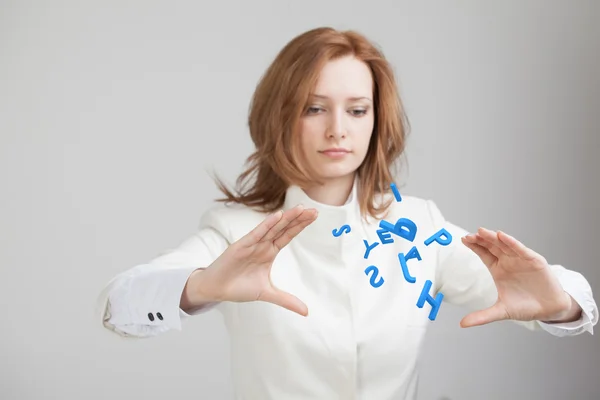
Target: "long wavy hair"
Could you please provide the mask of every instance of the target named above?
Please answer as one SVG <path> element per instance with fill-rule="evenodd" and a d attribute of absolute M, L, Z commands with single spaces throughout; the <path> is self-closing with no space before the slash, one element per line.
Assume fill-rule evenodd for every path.
<path fill-rule="evenodd" d="M 283 206 L 287 188 L 293 184 L 305 188 L 319 182 L 305 162 L 300 148 L 299 121 L 308 105 L 309 97 L 317 82 L 320 71 L 328 61 L 351 55 L 367 64 L 371 71 L 374 83 L 373 90 L 375 121 L 367 155 L 357 171 L 358 179 L 358 199 L 362 216 L 379 218 L 387 209 L 391 200 L 375 202 L 375 195 L 388 193 L 393 180 L 395 163 L 404 152 L 409 127 L 392 68 L 380 49 L 363 35 L 355 31 L 339 31 L 329 27 L 322 27 L 305 32 L 294 38 L 281 50 L 259 81 L 250 104 L 248 122 L 250 134 L 256 148 L 246 161 L 246 168 L 237 179 L 235 192 L 228 189 L 218 177 L 214 179 L 225 197 L 216 200 L 228 203 L 234 202 L 267 212 L 275 211 Z"/>

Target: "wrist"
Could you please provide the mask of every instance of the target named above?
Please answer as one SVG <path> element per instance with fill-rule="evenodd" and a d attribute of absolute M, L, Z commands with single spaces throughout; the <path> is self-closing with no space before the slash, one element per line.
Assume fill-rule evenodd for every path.
<path fill-rule="evenodd" d="M 581 318 L 582 309 L 576 301 L 566 292 L 564 292 L 566 299 L 566 305 L 564 310 L 551 318 L 547 321 L 542 321 L 548 323 L 566 323 L 576 321 Z"/>
<path fill-rule="evenodd" d="M 191 285 L 193 290 L 193 296 L 196 302 L 200 303 L 222 301 L 221 291 L 216 283 L 217 281 L 214 274 L 215 270 L 211 265 L 210 267 L 197 269 L 191 274 L 190 279 L 192 281 Z"/>
<path fill-rule="evenodd" d="M 203 268 L 200 268 L 193 271 L 188 278 L 183 291 L 181 299 L 180 306 L 184 311 L 189 310 L 193 310 L 203 306 L 208 303 L 218 301 L 217 297 L 209 290 L 213 285 L 210 284 L 210 278 L 208 273 L 207 275 L 207 270 Z"/>

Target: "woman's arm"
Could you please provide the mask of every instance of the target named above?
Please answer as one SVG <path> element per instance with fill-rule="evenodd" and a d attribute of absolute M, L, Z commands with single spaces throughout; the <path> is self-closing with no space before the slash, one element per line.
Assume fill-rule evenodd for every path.
<path fill-rule="evenodd" d="M 200 268 L 193 271 L 186 283 L 180 299 L 180 307 L 183 312 L 187 314 L 194 314 L 202 311 L 219 301 L 215 295 L 211 293 L 210 286 L 214 286 L 209 276 L 207 276 L 205 268 Z"/>
<path fill-rule="evenodd" d="M 487 266 L 478 255 L 461 241 L 461 237 L 468 235 L 467 231 L 445 220 L 443 216 L 433 201 L 428 201 L 429 209 L 435 229 L 444 228 L 452 234 L 454 240 L 447 246 L 438 246 L 437 286 L 436 290 L 444 294 L 444 300 L 452 304 L 461 305 L 472 311 L 484 310 L 494 305 L 498 298 L 498 290 L 495 282 Z M 598 321 L 598 309 L 589 283 L 580 273 L 567 269 L 559 265 L 549 265 L 549 270 L 557 279 L 566 294 L 565 298 L 574 300 L 571 305 L 558 315 L 556 322 L 531 320 L 515 320 L 515 322 L 532 330 L 540 328 L 556 336 L 569 336 L 587 332 L 593 333 L 593 327 Z M 580 307 L 581 315 L 577 314 Z M 578 316 L 577 320 L 571 321 Z"/>
<path fill-rule="evenodd" d="M 104 327 L 122 336 L 151 337 L 173 329 L 181 331 L 181 320 L 191 315 L 207 311 L 217 304 L 209 299 L 202 300 L 197 292 L 192 299 L 191 288 L 196 289 L 196 283 L 202 270 L 210 265 L 228 246 L 226 239 L 218 232 L 211 228 L 203 228 L 174 248 L 163 252 L 147 263 L 137 265 L 115 276 L 103 289 L 98 299 L 98 304 L 102 323 Z M 194 279 L 189 285 L 192 275 Z"/>
<path fill-rule="evenodd" d="M 233 223 L 249 223 L 239 220 L 240 215 L 232 211 L 214 208 L 204 215 L 198 232 L 174 249 L 165 252 L 148 263 L 136 266 L 118 275 L 106 286 L 100 298 L 102 322 L 104 326 L 124 336 L 145 337 L 153 336 L 172 329 L 181 330 L 181 318 L 193 313 L 204 312 L 214 305 L 229 302 L 266 301 L 306 316 L 308 311 L 306 305 L 298 298 L 273 286 L 269 276 L 272 264 L 279 251 L 289 244 L 302 230 L 317 218 L 316 209 L 306 209 L 299 205 L 285 211 L 280 210 L 267 216 L 250 214 L 248 209 L 246 215 L 255 225 L 242 237 L 230 243 L 225 239 L 231 237 L 230 228 Z"/>

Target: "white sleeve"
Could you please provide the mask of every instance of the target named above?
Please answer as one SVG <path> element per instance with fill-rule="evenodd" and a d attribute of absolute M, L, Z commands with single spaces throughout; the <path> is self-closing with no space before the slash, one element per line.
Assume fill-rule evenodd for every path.
<path fill-rule="evenodd" d="M 470 311 L 482 310 L 491 306 L 496 302 L 498 294 L 494 281 L 487 267 L 478 256 L 461 242 L 460 238 L 469 233 L 462 228 L 445 220 L 439 209 L 433 201 L 428 200 L 429 211 L 436 231 L 444 227 L 453 237 L 451 243 L 446 246 L 438 246 L 437 291 L 443 293 L 444 300 L 451 304 L 463 306 Z M 577 321 L 566 323 L 546 323 L 539 321 L 512 321 L 531 330 L 537 330 L 542 329 L 555 336 L 574 336 L 587 331 L 593 335 L 593 327 L 598 321 L 598 309 L 590 285 L 583 275 L 577 272 L 567 269 L 560 265 L 549 265 L 565 291 L 572 296 L 582 309 L 582 317 Z"/>
<path fill-rule="evenodd" d="M 122 336 L 139 338 L 154 336 L 173 329 L 182 330 L 181 320 L 195 314 L 201 314 L 215 307 L 218 303 L 210 303 L 188 314 L 179 307 L 182 293 L 188 278 L 194 270 L 208 267 L 228 246 L 227 239 L 216 230 L 208 227 L 199 230 L 176 247 L 163 252 L 147 263 L 137 265 L 117 275 L 105 286 L 97 300 L 102 326 Z"/>
<path fill-rule="evenodd" d="M 560 266 L 554 266 L 553 270 L 557 275 L 560 282 L 563 288 L 579 305 L 582 310 L 582 315 L 580 319 L 572 322 L 564 323 L 550 323 L 538 322 L 542 329 L 556 336 L 573 336 L 585 332 L 593 333 L 593 326 L 597 324 L 599 319 L 599 314 L 597 305 L 593 297 L 592 290 L 589 283 L 580 273 L 566 269 Z"/>

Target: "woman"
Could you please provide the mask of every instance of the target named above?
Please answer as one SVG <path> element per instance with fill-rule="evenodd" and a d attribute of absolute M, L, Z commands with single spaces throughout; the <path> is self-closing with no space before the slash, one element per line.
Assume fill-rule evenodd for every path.
<path fill-rule="evenodd" d="M 400 194 L 394 184 L 391 169 L 404 149 L 407 126 L 392 70 L 382 54 L 362 35 L 324 28 L 309 31 L 292 40 L 275 59 L 256 89 L 249 117 L 250 132 L 256 147 L 235 193 L 219 184 L 227 198 L 204 214 L 198 231 L 178 247 L 116 276 L 107 286 L 100 299 L 103 326 L 123 336 L 148 337 L 181 328 L 181 319 L 215 308 L 222 313 L 231 337 L 233 379 L 239 399 L 416 399 L 417 377 L 416 363 L 422 338 L 444 301 L 474 310 L 461 321 L 463 328 L 510 319 L 531 329 L 541 328 L 557 336 L 580 334 L 598 322 L 598 311 L 589 285 L 582 275 L 558 265 L 549 265 L 545 259 L 507 234 L 483 229 L 471 234 L 445 220 L 433 201 Z"/>

